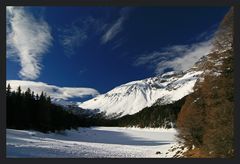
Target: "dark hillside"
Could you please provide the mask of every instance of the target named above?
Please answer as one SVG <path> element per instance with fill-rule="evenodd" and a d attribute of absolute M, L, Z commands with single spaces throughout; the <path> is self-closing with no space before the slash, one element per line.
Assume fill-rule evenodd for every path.
<path fill-rule="evenodd" d="M 127 115 L 120 118 L 116 120 L 118 126 L 134 126 L 142 128 L 146 127 L 159 128 L 157 127 L 168 128 L 172 128 L 176 126 L 176 122 L 179 111 L 180 113 L 181 108 L 185 101 L 185 97 L 171 104 L 163 105 L 154 105 L 150 107 L 147 107 L 135 114 L 131 115 Z"/>

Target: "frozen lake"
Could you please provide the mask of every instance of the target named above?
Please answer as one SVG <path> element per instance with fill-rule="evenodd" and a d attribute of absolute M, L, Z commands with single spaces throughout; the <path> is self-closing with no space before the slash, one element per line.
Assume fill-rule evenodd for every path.
<path fill-rule="evenodd" d="M 34 131 L 21 130 L 7 129 L 7 157 L 31 157 L 70 158 L 167 158 L 171 157 L 176 153 L 177 149 L 173 152 L 169 150 L 173 147 L 178 146 L 175 135 L 177 134 L 176 129 L 145 129 L 133 128 L 111 127 L 92 127 L 90 128 L 80 128 L 77 130 L 67 130 L 63 133 L 52 133 L 46 134 Z M 157 154 L 156 152 L 161 152 Z"/>

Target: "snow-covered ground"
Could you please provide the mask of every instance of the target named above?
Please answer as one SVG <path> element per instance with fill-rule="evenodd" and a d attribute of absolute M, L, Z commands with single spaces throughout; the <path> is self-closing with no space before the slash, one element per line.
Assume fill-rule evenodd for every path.
<path fill-rule="evenodd" d="M 77 130 L 68 130 L 63 133 L 52 133 L 46 134 L 34 131 L 7 129 L 7 157 L 36 157 L 77 158 L 153 158 L 157 157 L 162 158 L 171 157 L 180 149 L 178 148 L 173 151 L 169 150 L 179 146 L 176 141 L 176 136 L 177 132 L 173 129 L 165 130 L 167 129 L 147 129 L 115 127 L 92 127 L 90 128 L 80 128 Z"/>

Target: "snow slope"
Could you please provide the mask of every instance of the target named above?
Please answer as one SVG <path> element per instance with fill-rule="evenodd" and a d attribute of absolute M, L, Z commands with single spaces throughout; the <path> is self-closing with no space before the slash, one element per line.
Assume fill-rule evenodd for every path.
<path fill-rule="evenodd" d="M 94 127 L 90 128 L 81 128 L 77 130 L 68 130 L 63 133 L 54 133 L 46 134 L 34 131 L 7 129 L 7 158 L 18 157 L 51 157 L 62 158 L 66 157 L 71 158 L 152 158 L 163 158 L 172 157 L 179 149 L 172 151 L 169 150 L 178 146 L 175 136 L 177 132 L 173 129 L 165 130 L 167 129 L 145 129 L 131 128 L 109 127 Z M 157 150 L 161 152 L 161 154 L 156 154 Z"/>
<path fill-rule="evenodd" d="M 145 107 L 151 106 L 157 99 L 161 98 L 163 104 L 167 104 L 178 100 L 192 92 L 193 87 L 195 83 L 202 71 L 196 71 L 193 70 L 184 72 L 177 73 L 175 72 L 169 72 L 160 76 L 148 78 L 143 80 L 133 81 L 122 85 L 117 87 L 110 91 L 105 94 L 100 95 L 94 98 L 79 104 L 79 107 L 85 109 L 98 109 L 109 117 L 116 116 L 120 117 L 128 114 L 132 114 L 136 113 L 141 110 Z"/>

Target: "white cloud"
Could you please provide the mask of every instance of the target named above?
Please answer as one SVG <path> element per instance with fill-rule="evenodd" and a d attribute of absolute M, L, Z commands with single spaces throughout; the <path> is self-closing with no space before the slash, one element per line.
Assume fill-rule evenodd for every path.
<path fill-rule="evenodd" d="M 92 88 L 84 88 L 66 87 L 61 87 L 53 85 L 51 85 L 41 82 L 28 81 L 20 80 L 7 80 L 7 85 L 10 84 L 12 89 L 13 90 L 17 90 L 18 86 L 21 86 L 22 91 L 26 91 L 28 87 L 29 88 L 37 94 L 39 94 L 40 95 L 42 91 L 46 93 L 47 95 L 56 100 L 67 100 L 71 98 L 77 98 L 77 97 L 81 98 L 87 96 L 91 96 L 93 97 L 99 94 L 100 93 L 96 90 Z"/>
<path fill-rule="evenodd" d="M 102 39 L 102 43 L 106 43 L 115 37 L 121 30 L 123 21 L 125 20 L 124 17 L 121 17 L 115 22 L 114 23 L 103 36 Z"/>
<path fill-rule="evenodd" d="M 122 30 L 122 26 L 125 20 L 126 20 L 131 9 L 129 7 L 125 7 L 120 10 L 120 17 L 115 21 L 110 24 L 106 23 L 106 19 L 104 18 L 98 18 L 90 16 L 88 17 L 80 18 L 76 20 L 68 25 L 65 26 L 58 29 L 60 33 L 59 35 L 60 43 L 63 45 L 65 53 L 69 57 L 74 54 L 76 49 L 84 44 L 94 36 L 97 36 L 102 35 L 100 42 L 104 44 L 111 40 Z M 117 48 L 122 43 L 116 42 L 114 48 Z"/>
<path fill-rule="evenodd" d="M 41 61 L 43 54 L 47 52 L 52 42 L 52 37 L 50 32 L 50 28 L 46 21 L 43 20 L 43 18 L 36 18 L 23 7 L 7 7 L 7 44 L 8 48 L 7 50 L 8 58 L 14 59 L 20 63 L 21 69 L 18 75 L 23 79 L 29 79 L 33 80 L 38 78 L 40 74 L 42 66 Z"/>
<path fill-rule="evenodd" d="M 150 65 L 154 67 L 155 68 L 155 72 L 156 74 L 160 74 L 164 72 L 164 70 L 168 69 L 172 69 L 176 71 L 184 71 L 188 69 L 203 56 L 206 55 L 211 52 L 212 48 L 213 48 L 212 43 L 212 39 L 209 39 L 209 40 L 191 44 L 192 45 L 176 45 L 168 47 L 163 48 L 162 50 L 158 52 L 156 51 L 148 54 L 142 55 L 138 58 L 137 59 L 134 64 L 135 66 L 144 65 Z"/>
<path fill-rule="evenodd" d="M 67 25 L 63 28 L 61 28 L 59 29 L 60 35 L 59 34 L 60 42 L 63 45 L 64 49 L 66 55 L 69 56 L 73 55 L 75 53 L 75 49 L 82 45 L 83 44 L 89 39 L 90 39 L 92 35 L 94 35 L 98 34 L 103 31 L 103 30 L 105 27 L 101 21 L 96 19 L 92 17 L 88 17 L 84 18 L 80 18 L 76 20 L 69 25 Z"/>
<path fill-rule="evenodd" d="M 125 20 L 126 20 L 130 10 L 131 9 L 127 7 L 122 9 L 121 9 L 120 13 L 120 17 L 114 22 L 112 23 L 102 37 L 102 43 L 104 44 L 108 42 L 114 38 L 122 29 L 123 24 Z"/>

